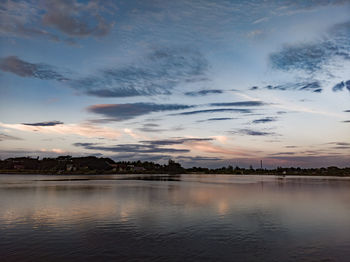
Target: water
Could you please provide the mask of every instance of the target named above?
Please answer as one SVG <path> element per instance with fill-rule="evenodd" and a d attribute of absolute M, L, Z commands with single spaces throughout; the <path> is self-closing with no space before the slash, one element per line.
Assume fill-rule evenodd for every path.
<path fill-rule="evenodd" d="M 0 261 L 200 261 L 350 261 L 350 179 L 306 177 L 290 177 L 283 179 L 275 177 L 261 176 L 192 175 L 170 176 L 123 175 L 113 176 L 55 176 L 33 175 L 0 175 Z"/>

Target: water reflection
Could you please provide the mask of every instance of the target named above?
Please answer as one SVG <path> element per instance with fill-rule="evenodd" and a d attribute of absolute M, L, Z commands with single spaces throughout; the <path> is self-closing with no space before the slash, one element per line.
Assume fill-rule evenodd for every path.
<path fill-rule="evenodd" d="M 274 261 L 318 261 L 324 258 L 334 261 L 346 261 L 346 257 L 350 256 L 350 179 L 302 178 L 298 177 L 281 179 L 274 177 L 209 175 L 147 176 L 132 175 L 124 176 L 13 176 L 0 176 L 0 240 L 0 257 L 5 257 L 8 261 L 57 260 L 86 261 L 99 259 L 108 260 L 164 260 L 181 261 L 186 260 L 259 261 L 263 260 Z"/>

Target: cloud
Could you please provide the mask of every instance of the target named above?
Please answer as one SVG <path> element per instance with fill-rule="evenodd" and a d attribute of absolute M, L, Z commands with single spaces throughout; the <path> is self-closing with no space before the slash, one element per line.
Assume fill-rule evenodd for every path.
<path fill-rule="evenodd" d="M 116 161 L 144 161 L 161 162 L 165 162 L 172 158 L 173 158 L 173 156 L 165 154 L 155 154 L 149 153 L 151 154 L 139 153 L 126 154 L 120 153 L 122 154 L 119 154 L 111 156 L 112 159 Z"/>
<path fill-rule="evenodd" d="M 345 121 L 341 121 L 344 123 L 350 123 L 350 120 L 343 120 Z"/>
<path fill-rule="evenodd" d="M 169 131 L 179 131 L 184 129 L 184 128 L 180 126 L 167 128 L 159 128 L 159 126 L 158 124 L 148 123 L 146 124 L 144 124 L 143 127 L 137 129 L 142 132 L 148 132 L 153 133 Z"/>
<path fill-rule="evenodd" d="M 232 131 L 233 134 L 235 134 L 248 135 L 253 136 L 273 136 L 277 134 L 272 132 L 259 131 L 248 129 L 240 129 L 236 131 Z"/>
<path fill-rule="evenodd" d="M 12 73 L 22 77 L 31 77 L 40 79 L 45 80 L 49 80 L 66 81 L 69 80 L 60 73 L 53 67 L 49 65 L 41 63 L 36 64 L 27 62 L 22 60 L 15 56 L 9 56 L 4 58 L 0 58 L 0 70 Z"/>
<path fill-rule="evenodd" d="M 85 148 L 85 149 L 101 151 L 128 153 L 186 153 L 191 151 L 187 149 L 181 149 L 171 148 L 161 147 L 157 145 L 151 144 L 122 144 L 110 146 L 100 146 L 99 144 L 93 143 L 75 143 L 74 146 L 81 147 Z"/>
<path fill-rule="evenodd" d="M 344 112 L 350 113 L 350 110 L 345 110 Z"/>
<path fill-rule="evenodd" d="M 115 5 L 110 1 L 103 1 L 102 5 L 99 0 L 91 0 L 86 3 L 75 0 L 70 1 L 66 0 L 58 1 L 53 0 L 37 1 L 16 1 L 8 0 L 2 2 L 2 7 L 0 11 L 0 34 L 6 36 L 27 37 L 31 37 L 35 38 L 39 37 L 46 38 L 53 41 L 63 41 L 69 44 L 74 44 L 73 38 L 90 36 L 101 37 L 107 35 L 114 25 L 114 21 L 107 22 L 106 17 L 113 20 L 111 15 L 116 9 Z M 54 33 L 52 29 L 57 29 Z"/>
<path fill-rule="evenodd" d="M 349 92 L 350 90 L 350 80 L 346 81 L 345 82 L 343 81 L 335 85 L 332 89 L 334 92 L 342 91 L 344 88 L 345 86 L 347 90 L 348 89 Z"/>
<path fill-rule="evenodd" d="M 250 113 L 253 111 L 249 109 L 240 109 L 224 108 L 220 108 L 218 109 L 213 109 L 201 110 L 191 111 L 174 114 L 171 115 L 192 115 L 206 113 L 212 113 L 225 112 L 229 112 L 246 113 Z"/>
<path fill-rule="evenodd" d="M 297 153 L 293 152 L 279 152 L 270 154 L 268 155 L 273 156 L 288 155 L 294 155 Z"/>
<path fill-rule="evenodd" d="M 96 143 L 75 143 L 74 145 L 78 147 L 82 147 L 89 150 L 106 151 L 110 152 L 125 153 L 134 153 L 159 154 L 157 153 L 178 154 L 187 153 L 193 150 L 201 152 L 224 155 L 248 155 L 247 151 L 238 149 L 228 149 L 218 145 L 211 143 L 217 139 L 213 138 L 183 138 L 179 137 L 179 138 L 166 139 L 162 140 L 148 140 L 140 141 L 135 144 L 121 144 L 108 146 L 104 146 Z M 180 148 L 177 146 L 181 146 Z"/>
<path fill-rule="evenodd" d="M 203 120 L 199 120 L 196 122 L 204 122 L 215 121 L 219 121 L 232 120 L 237 118 L 220 117 L 222 118 L 211 118 Z"/>
<path fill-rule="evenodd" d="M 46 122 L 30 123 L 22 123 L 23 125 L 32 126 L 52 126 L 64 124 L 63 122 L 59 121 L 46 121 Z"/>
<path fill-rule="evenodd" d="M 306 91 L 310 91 L 318 93 L 322 92 L 322 90 L 320 82 L 318 81 L 307 82 L 305 81 L 306 82 L 286 83 L 278 85 L 268 85 L 262 88 L 272 90 L 278 90 L 282 91 L 291 90 Z M 253 87 L 249 89 L 252 90 L 257 90 L 260 88 L 256 86 Z"/>
<path fill-rule="evenodd" d="M 5 134 L 1 133 L 0 134 L 0 141 L 9 140 L 22 140 L 21 138 Z"/>
<path fill-rule="evenodd" d="M 328 37 L 320 41 L 313 43 L 302 43 L 286 45 L 280 50 L 269 55 L 269 60 L 273 68 L 285 71 L 295 70 L 299 70 L 311 73 L 321 70 L 326 65 L 330 64 L 332 59 L 337 57 L 342 59 L 349 60 L 350 58 L 350 22 L 335 25 L 328 33 Z"/>
<path fill-rule="evenodd" d="M 142 115 L 149 114 L 155 112 L 170 111 L 188 109 L 194 107 L 190 105 L 172 104 L 165 104 L 143 103 L 133 103 L 131 104 L 101 104 L 95 105 L 88 107 L 88 111 L 93 113 L 102 115 L 109 118 L 111 122 L 112 121 L 121 121 L 131 119 Z"/>
<path fill-rule="evenodd" d="M 263 102 L 259 101 L 244 101 L 240 102 L 236 102 L 222 103 L 211 103 L 210 106 L 241 106 L 245 107 L 254 106 L 260 106 L 267 105 Z"/>
<path fill-rule="evenodd" d="M 346 142 L 331 142 L 327 144 L 331 144 L 339 146 L 350 146 L 350 143 Z"/>
<path fill-rule="evenodd" d="M 55 80 L 64 82 L 70 87 L 85 94 L 100 97 L 131 97 L 136 96 L 167 95 L 171 94 L 171 90 L 179 85 L 189 85 L 203 81 L 207 81 L 206 75 L 208 68 L 208 61 L 196 50 L 192 50 L 184 48 L 160 48 L 155 50 L 139 61 L 135 64 L 112 67 L 101 70 L 95 74 L 77 79 L 68 78 L 53 66 L 43 63 L 33 63 L 27 62 L 15 56 L 10 56 L 0 59 L 0 70 L 12 73 L 22 77 L 31 77 L 46 80 Z"/>
<path fill-rule="evenodd" d="M 139 141 L 142 143 L 146 143 L 152 145 L 175 145 L 188 143 L 195 142 L 210 141 L 215 140 L 212 138 L 178 138 L 174 139 L 157 140 Z"/>
<path fill-rule="evenodd" d="M 257 119 L 252 121 L 252 123 L 256 124 L 263 123 L 267 123 L 276 121 L 277 119 L 273 117 L 264 117 L 266 118 Z"/>
<path fill-rule="evenodd" d="M 194 91 L 190 92 L 186 92 L 185 95 L 190 96 L 196 97 L 197 96 L 203 96 L 211 94 L 221 94 L 225 91 L 217 89 L 216 89 L 204 89 L 206 90 Z"/>
<path fill-rule="evenodd" d="M 169 95 L 172 89 L 179 85 L 191 84 L 202 81 L 206 81 L 206 75 L 208 68 L 208 62 L 199 51 L 185 48 L 161 48 L 155 50 L 139 61 L 136 64 L 109 68 L 102 70 L 96 74 L 70 82 L 70 86 L 87 94 L 100 97 L 121 97 L 144 96 L 157 95 L 161 94 L 165 95 Z"/>
<path fill-rule="evenodd" d="M 47 126 L 40 125 L 32 126 L 34 125 L 18 124 L 6 124 L 0 122 L 0 127 L 8 128 L 28 132 L 36 132 L 46 134 L 50 134 L 73 135 L 77 135 L 90 138 L 97 137 L 97 138 L 101 137 L 110 139 L 114 139 L 120 136 L 121 134 L 120 132 L 114 129 L 106 127 L 101 127 L 86 123 L 76 124 L 68 124 L 46 125 Z"/>
<path fill-rule="evenodd" d="M 114 24 L 113 22 L 107 22 L 104 17 L 107 12 L 101 8 L 101 4 L 97 1 L 91 1 L 87 4 L 73 0 L 73 1 L 64 0 L 60 1 L 50 0 L 46 0 L 44 6 L 46 13 L 42 17 L 43 24 L 54 28 L 67 35 L 77 37 L 92 36 L 96 36 L 100 37 L 108 34 L 112 28 Z"/>

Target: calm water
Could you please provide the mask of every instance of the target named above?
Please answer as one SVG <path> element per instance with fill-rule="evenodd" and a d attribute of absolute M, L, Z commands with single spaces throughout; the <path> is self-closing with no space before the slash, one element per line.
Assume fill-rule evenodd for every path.
<path fill-rule="evenodd" d="M 350 261 L 350 179 L 320 178 L 289 178 L 281 179 L 263 176 L 185 175 L 172 177 L 166 176 L 53 176 L 31 175 L 0 175 L 0 261 L 187 261 Z"/>

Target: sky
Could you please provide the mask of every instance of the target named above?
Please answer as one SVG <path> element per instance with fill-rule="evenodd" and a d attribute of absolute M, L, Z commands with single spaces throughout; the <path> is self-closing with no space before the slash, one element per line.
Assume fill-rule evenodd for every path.
<path fill-rule="evenodd" d="M 125 1 L 97 0 L 84 1 L 72 0 L 42 0 L 36 1 L 0 0 L 0 159 L 17 156 L 52 157 L 61 155 L 84 156 L 91 155 L 109 157 L 117 161 L 147 160 L 162 163 L 172 159 L 186 166 L 218 167 L 227 165 L 259 168 L 261 159 L 265 168 L 286 167 L 305 167 L 350 166 L 350 0 L 248 0 L 244 1 L 222 0 L 217 1 L 201 0 L 129 0 Z"/>

